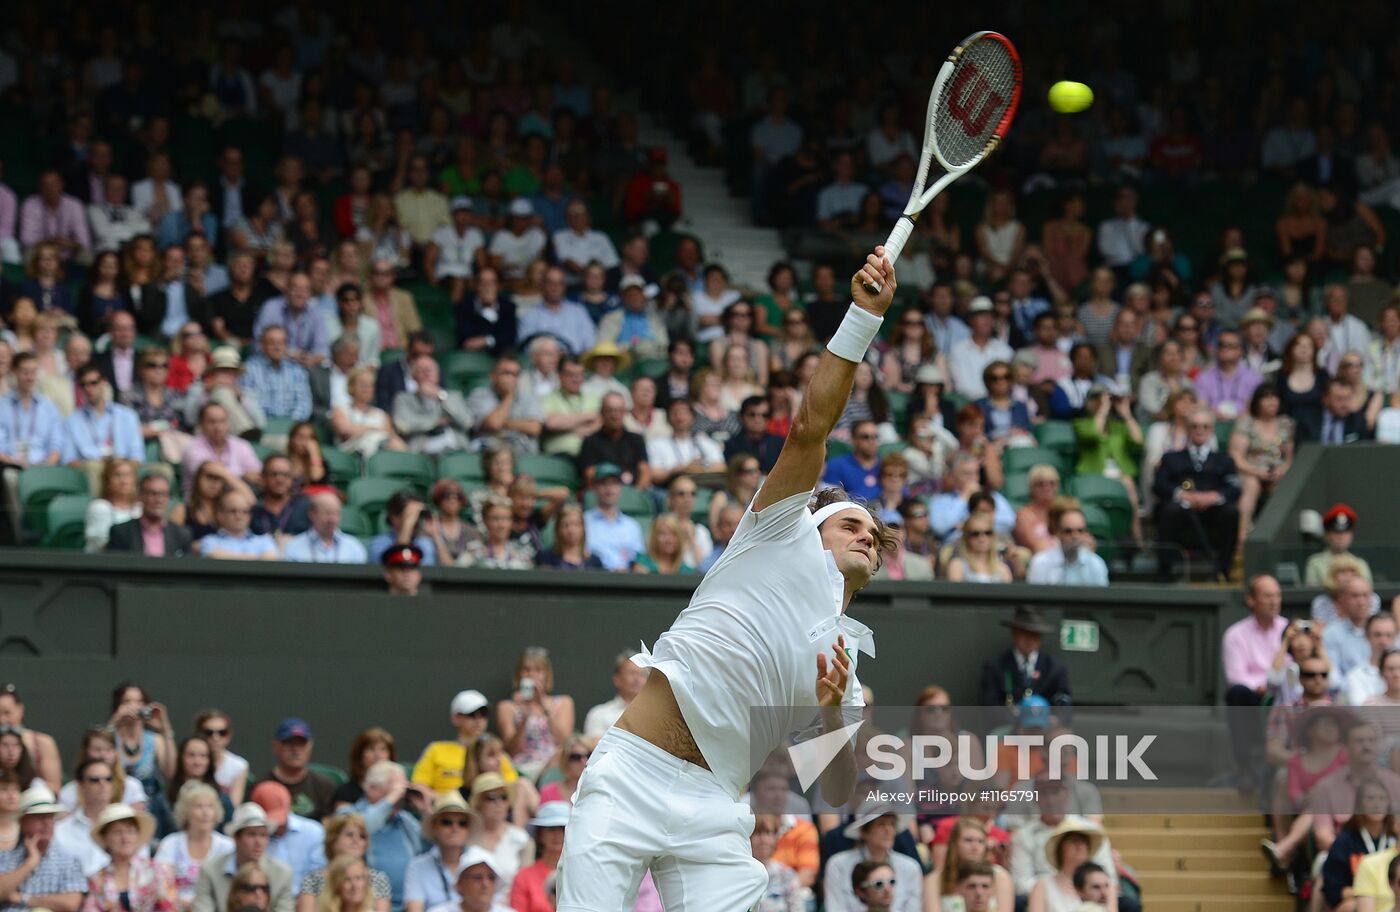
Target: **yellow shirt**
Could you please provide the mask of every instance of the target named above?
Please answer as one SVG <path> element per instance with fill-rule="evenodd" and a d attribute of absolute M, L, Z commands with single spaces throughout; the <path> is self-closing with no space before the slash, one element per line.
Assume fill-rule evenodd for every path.
<path fill-rule="evenodd" d="M 466 747 L 456 740 L 432 742 L 427 746 L 414 768 L 412 775 L 413 783 L 427 786 L 436 792 L 442 793 L 461 788 L 464 784 L 463 777 L 466 755 Z M 519 777 L 509 758 L 502 755 L 501 762 L 501 774 L 508 784 Z"/>
<path fill-rule="evenodd" d="M 1396 899 L 1387 879 L 1389 865 L 1397 855 L 1397 850 L 1393 848 L 1365 856 L 1360 862 L 1353 883 L 1353 892 L 1355 896 L 1364 896 L 1375 897 L 1375 912 L 1391 912 Z"/>
<path fill-rule="evenodd" d="M 420 192 L 412 189 L 404 189 L 395 198 L 396 215 L 400 224 L 409 234 L 415 244 L 424 245 L 430 242 L 437 228 L 450 223 L 451 218 L 446 197 L 436 191 L 429 189 Z"/>

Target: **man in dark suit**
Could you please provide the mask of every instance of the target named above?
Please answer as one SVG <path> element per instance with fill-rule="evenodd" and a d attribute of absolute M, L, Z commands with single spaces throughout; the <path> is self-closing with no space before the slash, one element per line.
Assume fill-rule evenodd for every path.
<path fill-rule="evenodd" d="M 118 310 L 111 315 L 109 327 L 110 332 L 109 345 L 106 350 L 93 356 L 92 362 L 97 364 L 104 377 L 112 386 L 115 396 L 123 397 L 140 382 L 139 371 L 139 356 L 136 350 L 137 332 L 136 322 L 130 313 Z"/>
<path fill-rule="evenodd" d="M 1128 377 L 1128 390 L 1136 390 L 1141 377 L 1152 368 L 1152 353 L 1150 347 L 1141 342 L 1141 319 L 1135 310 L 1125 307 L 1118 312 L 1106 343 L 1098 347 L 1096 354 L 1096 368 L 1102 376 L 1118 379 Z"/>
<path fill-rule="evenodd" d="M 141 479 L 139 496 L 142 506 L 142 516 L 113 526 L 105 550 L 114 553 L 131 553 L 157 557 L 182 557 L 191 554 L 192 534 L 185 527 L 171 523 L 165 517 L 170 497 L 170 481 L 163 475 L 152 473 Z M 158 531 L 159 542 L 155 539 Z"/>
<path fill-rule="evenodd" d="M 1363 412 L 1351 412 L 1351 404 L 1355 389 L 1348 383 L 1332 382 L 1324 395 L 1323 408 L 1320 413 L 1299 412 L 1296 418 L 1297 424 L 1296 438 L 1298 442 L 1316 442 L 1329 445 L 1354 443 L 1368 438 Z"/>
<path fill-rule="evenodd" d="M 1315 155 L 1299 162 L 1296 169 L 1297 179 L 1318 186 L 1333 186 L 1338 193 L 1354 192 L 1356 185 L 1356 170 L 1351 158 L 1335 148 L 1335 132 L 1332 127 L 1324 125 L 1318 128 L 1316 135 L 1317 151 Z"/>
<path fill-rule="evenodd" d="M 1154 492 L 1158 500 L 1157 517 L 1158 543 L 1167 546 L 1159 548 L 1159 572 L 1164 579 L 1171 578 L 1176 558 L 1176 546 L 1185 546 L 1201 539 L 1213 552 L 1218 572 L 1227 579 L 1232 566 L 1239 525 L 1238 501 L 1240 490 L 1237 468 L 1231 456 L 1210 449 L 1215 433 L 1215 414 L 1203 408 L 1189 418 L 1187 448 L 1164 455 L 1155 477 Z"/>
<path fill-rule="evenodd" d="M 418 357 L 424 355 L 433 357 L 435 348 L 433 337 L 425 331 L 416 331 L 408 337 L 406 350 L 401 360 L 382 365 L 377 374 L 376 382 L 375 401 L 377 406 L 392 414 L 395 397 L 402 392 L 415 390 L 409 388 L 409 365 Z"/>
<path fill-rule="evenodd" d="M 1012 618 L 1001 623 L 1012 630 L 1012 646 L 984 664 L 982 672 L 981 701 L 984 706 L 1018 706 L 1026 696 L 1040 695 L 1053 706 L 1071 706 L 1072 700 L 1068 671 L 1060 661 L 1041 650 L 1043 635 L 1056 629 L 1043 616 L 1038 608 L 1028 605 L 1016 607 Z"/>

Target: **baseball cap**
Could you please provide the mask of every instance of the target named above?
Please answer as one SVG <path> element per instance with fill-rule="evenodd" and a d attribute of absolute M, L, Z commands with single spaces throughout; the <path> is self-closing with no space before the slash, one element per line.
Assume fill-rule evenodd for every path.
<path fill-rule="evenodd" d="M 992 312 L 994 308 L 992 300 L 984 295 L 979 295 L 971 300 L 968 306 L 967 313 L 969 315 Z"/>
<path fill-rule="evenodd" d="M 289 790 L 278 781 L 266 780 L 254 786 L 248 798 L 263 810 L 268 821 L 279 828 L 285 824 L 291 811 L 291 796 Z"/>
<path fill-rule="evenodd" d="M 623 278 L 619 284 L 619 291 L 624 291 L 633 288 L 645 289 L 646 285 L 646 281 L 640 276 L 634 275 L 630 275 Z"/>
<path fill-rule="evenodd" d="M 1030 729 L 1049 729 L 1051 717 L 1051 710 L 1049 702 L 1042 696 L 1033 694 L 1024 698 L 1019 705 L 1019 724 L 1021 728 Z"/>
<path fill-rule="evenodd" d="M 610 462 L 599 463 L 595 468 L 595 473 L 593 479 L 594 483 L 610 478 L 622 478 L 622 469 L 615 464 Z"/>
<path fill-rule="evenodd" d="M 386 568 L 399 568 L 403 567 L 414 568 L 421 566 L 423 558 L 423 553 L 417 546 L 410 544 L 393 547 L 385 551 L 381 559 L 382 565 Z"/>
<path fill-rule="evenodd" d="M 451 701 L 451 713 L 455 715 L 469 715 L 488 706 L 488 702 L 482 693 L 474 689 L 460 691 Z"/>
<path fill-rule="evenodd" d="M 280 742 L 297 738 L 312 739 L 313 735 L 307 722 L 299 717 L 289 717 L 282 720 L 276 729 L 275 740 Z"/>
<path fill-rule="evenodd" d="M 1337 503 L 1323 515 L 1323 526 L 1326 531 L 1333 532 L 1340 532 L 1353 531 L 1358 519 L 1357 513 L 1350 507 L 1343 503 Z"/>
<path fill-rule="evenodd" d="M 465 210 L 469 210 L 473 209 L 473 203 L 471 198 L 466 195 L 459 195 L 452 198 L 450 207 L 452 211 Z"/>
<path fill-rule="evenodd" d="M 226 835 L 232 836 L 243 829 L 253 827 L 269 828 L 268 818 L 262 807 L 251 800 L 240 805 L 235 811 L 230 821 L 225 828 Z"/>
<path fill-rule="evenodd" d="M 484 864 L 499 877 L 501 873 L 492 855 L 480 846 L 473 845 L 463 850 L 456 869 L 456 873 L 458 877 L 467 870 L 479 864 Z"/>
<path fill-rule="evenodd" d="M 533 206 L 529 200 L 524 198 L 517 198 L 510 203 L 509 210 L 509 216 L 526 218 L 531 217 L 535 214 Z"/>

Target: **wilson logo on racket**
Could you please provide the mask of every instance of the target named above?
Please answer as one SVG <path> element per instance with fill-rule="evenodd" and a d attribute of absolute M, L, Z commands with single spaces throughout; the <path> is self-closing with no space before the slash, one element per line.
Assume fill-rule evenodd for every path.
<path fill-rule="evenodd" d="M 985 158 L 1007 134 L 1019 103 L 1022 84 L 1022 68 L 1017 50 L 1005 36 L 987 30 L 972 34 L 950 54 L 939 70 L 928 104 L 923 147 L 910 198 L 903 212 L 884 245 L 885 257 L 893 266 L 908 241 L 918 215 L 942 190 Z M 926 189 L 935 158 L 946 172 Z M 872 293 L 879 293 L 879 287 L 867 286 Z"/>
<path fill-rule="evenodd" d="M 966 134 L 971 137 L 982 134 L 990 120 L 1004 107 L 1006 99 L 993 89 L 988 79 L 973 65 L 968 65 L 958 71 L 948 89 L 948 110 L 951 117 L 962 126 Z"/>

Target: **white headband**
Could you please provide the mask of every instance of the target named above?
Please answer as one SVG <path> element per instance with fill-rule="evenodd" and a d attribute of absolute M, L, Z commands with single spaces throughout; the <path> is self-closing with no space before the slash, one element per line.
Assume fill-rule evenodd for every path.
<path fill-rule="evenodd" d="M 817 510 L 813 515 L 814 523 L 818 528 L 835 514 L 851 509 L 860 510 L 868 515 L 868 509 L 862 505 L 848 501 L 830 504 Z"/>

